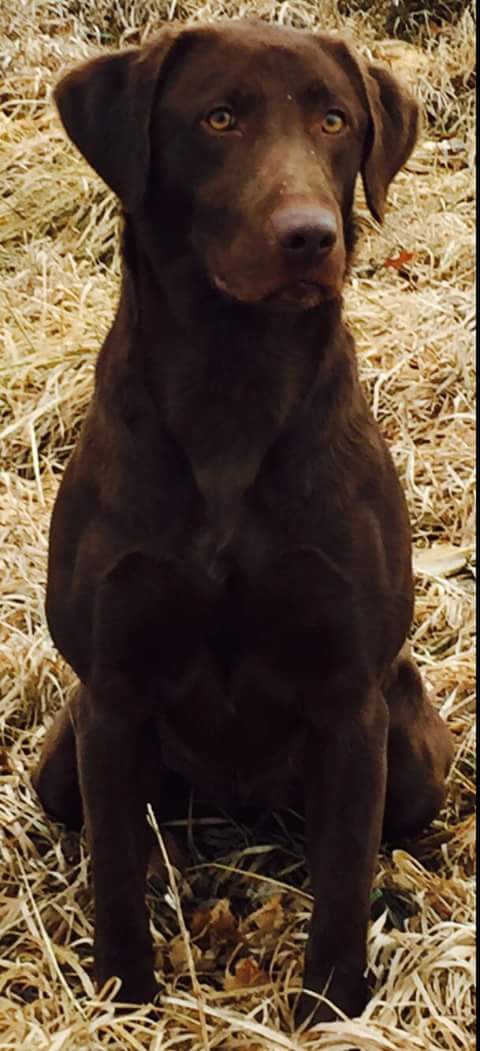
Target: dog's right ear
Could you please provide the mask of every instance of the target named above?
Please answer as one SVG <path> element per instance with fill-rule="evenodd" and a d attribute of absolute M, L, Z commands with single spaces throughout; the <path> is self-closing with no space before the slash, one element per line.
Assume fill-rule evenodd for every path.
<path fill-rule="evenodd" d="M 54 96 L 63 124 L 69 136 L 88 162 L 120 199 L 126 211 L 134 211 L 141 201 L 146 188 L 150 159 L 150 120 L 160 74 L 166 71 L 166 58 L 170 59 L 183 32 L 166 28 L 154 43 L 140 48 L 100 57 L 90 61 L 69 73 L 57 85 Z"/>

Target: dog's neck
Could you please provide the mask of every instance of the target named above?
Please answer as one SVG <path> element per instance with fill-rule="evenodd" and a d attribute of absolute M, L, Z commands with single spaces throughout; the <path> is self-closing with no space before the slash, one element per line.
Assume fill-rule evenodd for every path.
<path fill-rule="evenodd" d="M 135 400 L 136 388 L 142 386 L 159 427 L 167 429 L 189 459 L 198 485 L 204 493 L 228 483 L 228 488 L 240 492 L 253 483 L 265 453 L 278 437 L 315 399 L 327 440 L 331 418 L 339 428 L 339 412 L 348 413 L 358 387 L 352 341 L 341 320 L 341 300 L 330 300 L 314 310 L 286 313 L 225 300 L 209 284 L 192 257 L 162 267 L 151 262 L 151 254 L 140 247 L 135 232 L 129 228 L 124 243 L 124 272 L 121 298 L 115 325 L 122 328 L 126 338 L 106 343 L 97 369 L 97 391 L 115 412 L 116 386 L 123 383 L 123 396 L 117 399 L 117 408 Z M 126 347 L 123 363 L 112 359 L 116 347 Z"/>

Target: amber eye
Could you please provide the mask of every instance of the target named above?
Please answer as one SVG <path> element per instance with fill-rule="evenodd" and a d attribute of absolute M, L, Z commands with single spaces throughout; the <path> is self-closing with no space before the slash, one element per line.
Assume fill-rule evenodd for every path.
<path fill-rule="evenodd" d="M 328 134 L 338 134 L 345 126 L 345 119 L 338 111 L 332 110 L 327 113 L 322 122 L 322 130 Z"/>
<path fill-rule="evenodd" d="M 224 106 L 213 109 L 205 118 L 207 125 L 217 132 L 224 132 L 232 130 L 236 127 L 236 120 L 230 108 Z"/>

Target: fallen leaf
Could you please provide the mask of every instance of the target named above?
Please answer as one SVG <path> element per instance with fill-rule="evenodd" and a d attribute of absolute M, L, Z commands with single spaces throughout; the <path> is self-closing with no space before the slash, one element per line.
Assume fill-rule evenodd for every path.
<path fill-rule="evenodd" d="M 223 940 L 238 941 L 238 922 L 231 910 L 229 899 L 221 899 L 216 902 L 211 911 L 210 929 L 219 939 Z"/>
<path fill-rule="evenodd" d="M 250 926 L 254 923 L 258 929 L 264 931 L 276 930 L 282 926 L 284 919 L 284 911 L 281 902 L 281 895 L 274 895 L 258 909 L 247 917 L 243 924 Z"/>
<path fill-rule="evenodd" d="M 200 908 L 194 913 L 190 922 L 190 931 L 193 937 L 199 936 L 207 930 L 211 912 L 211 910 L 207 908 Z"/>
<path fill-rule="evenodd" d="M 410 262 L 416 258 L 416 253 L 402 250 L 397 257 L 388 259 L 384 262 L 384 266 L 400 270 L 405 264 Z"/>
<path fill-rule="evenodd" d="M 192 936 L 198 938 L 203 938 L 208 935 L 210 943 L 227 942 L 237 943 L 240 939 L 237 919 L 231 911 L 229 899 L 219 899 L 212 907 L 197 910 L 193 915 L 190 925 Z"/>
<path fill-rule="evenodd" d="M 185 973 L 189 971 L 189 961 L 188 948 L 182 936 L 178 935 L 169 943 L 168 950 L 171 964 L 175 973 Z M 194 964 L 198 963 L 202 955 L 201 950 L 195 944 L 190 944 L 190 948 L 191 954 Z"/>
<path fill-rule="evenodd" d="M 250 957 L 246 957 L 237 962 L 234 974 L 226 974 L 224 981 L 224 990 L 229 991 L 235 989 L 250 987 L 265 984 L 269 980 L 267 975 L 263 969 L 259 967 L 256 961 Z"/>

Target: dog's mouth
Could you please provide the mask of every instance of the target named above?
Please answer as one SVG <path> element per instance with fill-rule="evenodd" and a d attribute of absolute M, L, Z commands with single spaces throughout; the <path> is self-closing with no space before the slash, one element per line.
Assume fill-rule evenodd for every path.
<path fill-rule="evenodd" d="M 307 310 L 318 306 L 331 296 L 333 290 L 328 290 L 318 283 L 310 281 L 297 281 L 280 288 L 269 294 L 262 300 L 265 304 L 281 309 L 296 310 Z"/>
<path fill-rule="evenodd" d="M 308 310 L 316 307 L 337 294 L 334 289 L 313 281 L 302 280 L 293 282 L 283 286 L 271 289 L 267 292 L 233 289 L 223 278 L 215 277 L 214 284 L 224 297 L 234 302 L 268 307 L 272 309 L 293 311 Z"/>

